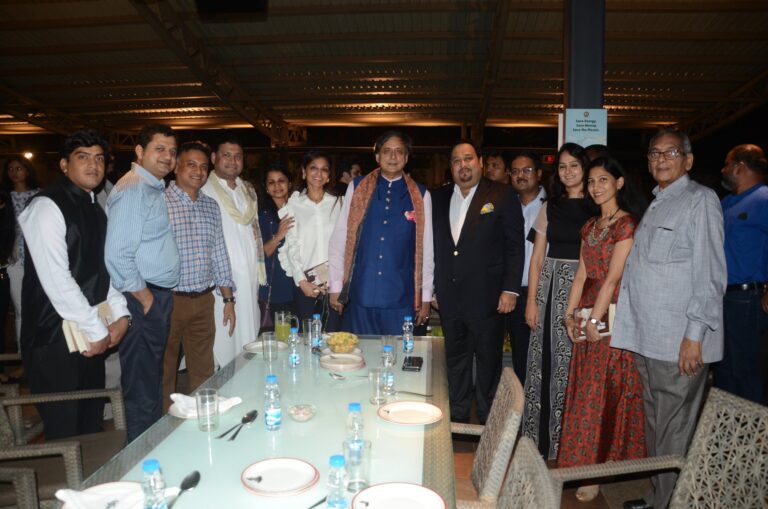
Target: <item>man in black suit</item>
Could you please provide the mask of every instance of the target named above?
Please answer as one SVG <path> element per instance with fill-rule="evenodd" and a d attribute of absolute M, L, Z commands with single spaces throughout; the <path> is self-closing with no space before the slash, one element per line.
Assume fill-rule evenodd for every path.
<path fill-rule="evenodd" d="M 524 252 L 523 219 L 519 202 L 512 188 L 482 177 L 483 165 L 478 149 L 470 142 L 463 141 L 453 147 L 450 161 L 454 185 L 443 187 L 433 192 L 433 219 L 435 263 L 435 300 L 439 307 L 446 345 L 451 414 L 454 421 L 468 422 L 473 393 L 476 398 L 478 418 L 482 424 L 487 418 L 501 373 L 503 340 L 503 314 L 511 312 L 515 308 L 523 270 Z M 476 362 L 476 382 L 472 380 L 473 358 Z"/>

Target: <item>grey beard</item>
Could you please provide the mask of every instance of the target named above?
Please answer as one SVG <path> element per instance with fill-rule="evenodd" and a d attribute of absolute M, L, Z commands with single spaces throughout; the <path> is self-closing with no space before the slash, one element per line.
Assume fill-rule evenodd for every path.
<path fill-rule="evenodd" d="M 734 186 L 733 185 L 727 178 L 723 177 L 721 180 L 721 186 L 728 191 L 733 191 Z"/>

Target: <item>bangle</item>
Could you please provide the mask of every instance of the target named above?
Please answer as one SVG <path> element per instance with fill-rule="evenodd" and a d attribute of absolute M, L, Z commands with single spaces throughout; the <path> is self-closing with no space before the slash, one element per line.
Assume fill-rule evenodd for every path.
<path fill-rule="evenodd" d="M 233 296 L 231 297 L 224 297 L 223 300 L 224 303 L 235 303 L 235 297 Z"/>

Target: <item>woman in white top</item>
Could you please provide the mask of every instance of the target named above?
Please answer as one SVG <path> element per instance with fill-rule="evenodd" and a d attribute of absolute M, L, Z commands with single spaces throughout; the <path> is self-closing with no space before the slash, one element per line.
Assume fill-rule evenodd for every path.
<path fill-rule="evenodd" d="M 337 330 L 339 325 L 339 315 L 328 307 L 327 285 L 329 240 L 341 209 L 341 199 L 328 192 L 331 169 L 330 157 L 320 151 L 311 151 L 304 156 L 302 163 L 302 178 L 306 184 L 305 189 L 300 192 L 294 192 L 285 206 L 278 211 L 279 218 L 293 217 L 295 221 L 293 228 L 288 229 L 283 246 L 279 248 L 278 257 L 280 265 L 293 280 L 296 286 L 294 293 L 294 305 L 300 320 L 311 318 L 314 313 L 321 313 L 326 329 L 330 331 Z"/>

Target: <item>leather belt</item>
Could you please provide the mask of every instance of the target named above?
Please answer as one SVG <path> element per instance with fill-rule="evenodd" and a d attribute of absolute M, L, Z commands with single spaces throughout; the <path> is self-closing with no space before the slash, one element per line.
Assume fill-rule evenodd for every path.
<path fill-rule="evenodd" d="M 768 291 L 768 282 L 753 282 L 751 283 L 744 283 L 727 285 L 726 292 L 736 291 L 740 291 L 759 290 Z"/>
<path fill-rule="evenodd" d="M 173 295 L 191 298 L 197 298 L 208 294 L 214 290 L 214 285 L 200 292 L 194 292 L 172 291 Z"/>
<path fill-rule="evenodd" d="M 171 288 L 162 287 L 148 282 L 146 282 L 146 287 L 150 289 L 150 290 L 154 290 L 158 291 L 165 292 L 171 291 Z"/>

